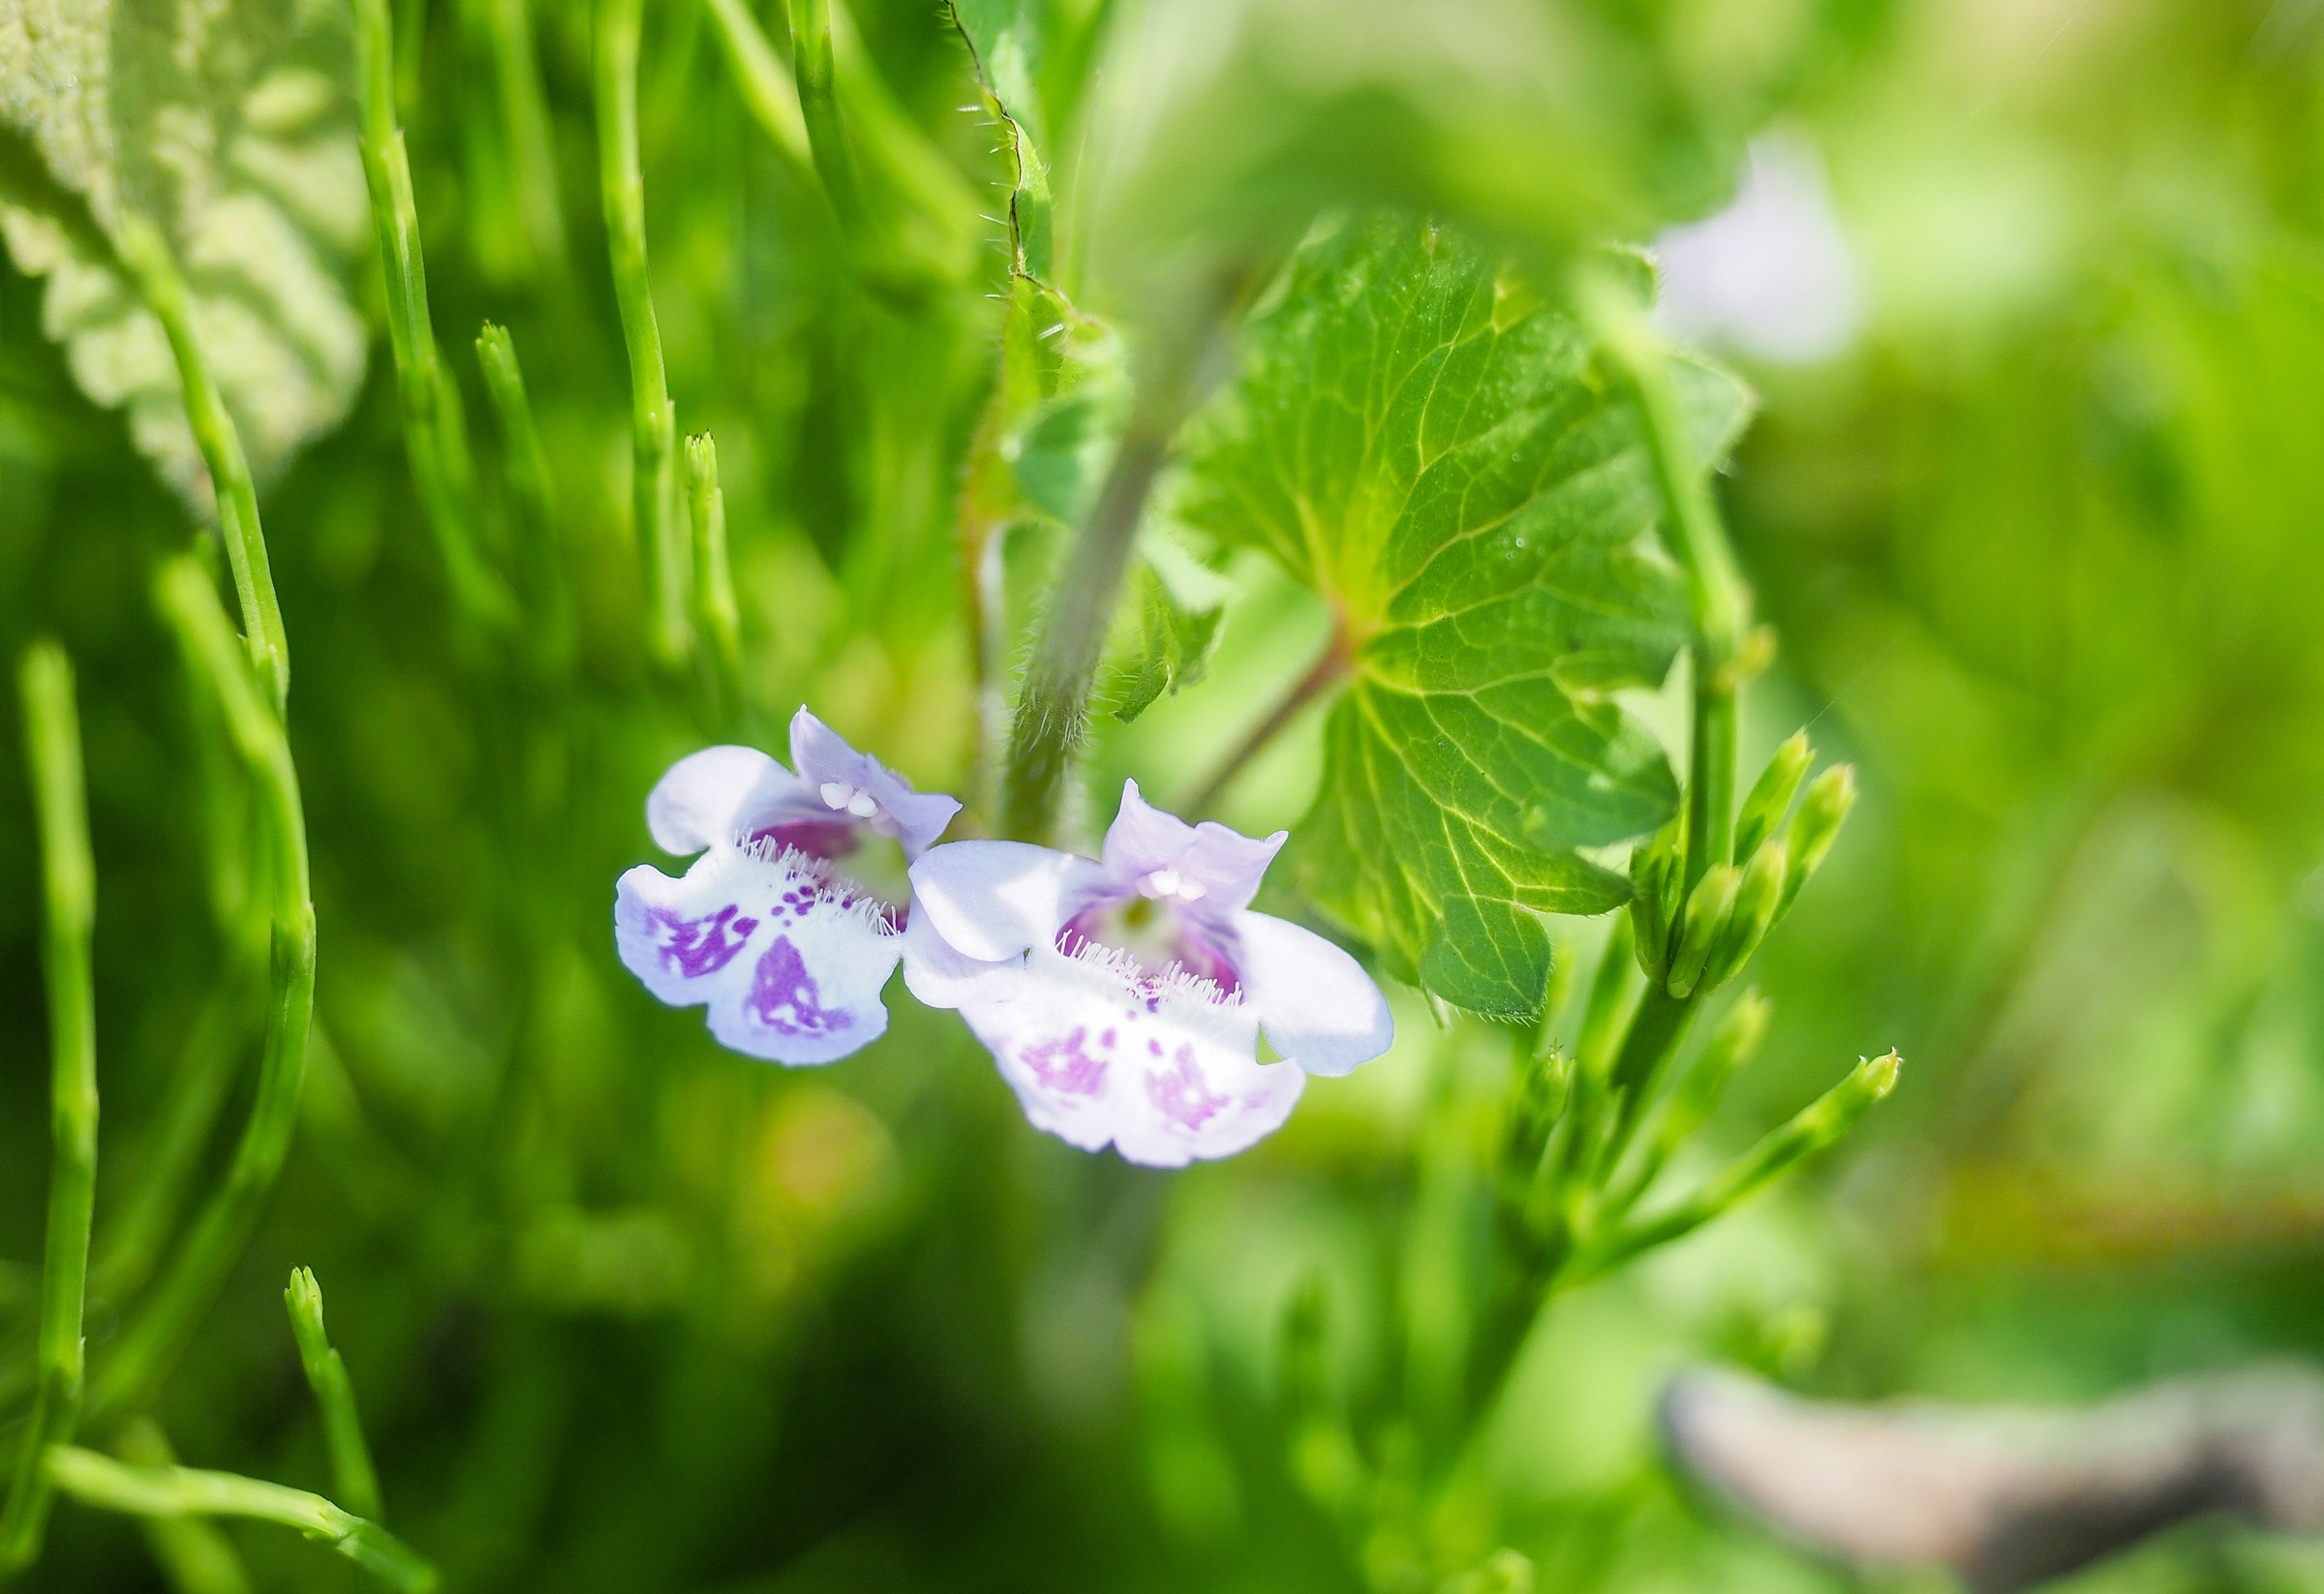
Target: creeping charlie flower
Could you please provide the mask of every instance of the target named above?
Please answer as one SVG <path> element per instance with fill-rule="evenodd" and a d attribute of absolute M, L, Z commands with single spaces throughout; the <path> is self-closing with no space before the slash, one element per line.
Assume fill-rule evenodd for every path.
<path fill-rule="evenodd" d="M 648 825 L 657 843 L 673 854 L 702 853 L 680 880 L 645 864 L 624 873 L 617 885 L 615 927 L 621 960 L 658 998 L 673 1005 L 709 1004 L 708 1026 L 719 1043 L 749 1056 L 790 1064 L 826 1063 L 857 1051 L 884 1032 L 889 1017 L 879 996 L 901 954 L 904 892 L 880 893 L 838 865 L 878 837 L 896 841 L 906 864 L 923 854 L 962 806 L 946 794 L 922 794 L 868 754 L 860 753 L 803 707 L 791 722 L 792 771 L 755 749 L 720 745 L 690 754 L 670 768 L 647 799 Z"/>
<path fill-rule="evenodd" d="M 903 941 L 906 984 L 928 1005 L 959 1009 L 1015 1088 L 1032 1124 L 1088 1151 L 1113 1144 L 1127 1161 L 1164 1167 L 1241 1151 L 1287 1119 L 1309 1074 L 1339 1076 L 1388 1049 L 1394 1027 L 1384 996 L 1350 955 L 1308 930 L 1246 908 L 1286 833 L 1256 841 L 1211 821 L 1194 827 L 1147 804 L 1130 782 L 1098 861 L 1027 843 L 965 841 L 934 848 L 910 868 L 914 906 Z M 1258 1062 L 1260 1028 L 1285 1061 Z"/>

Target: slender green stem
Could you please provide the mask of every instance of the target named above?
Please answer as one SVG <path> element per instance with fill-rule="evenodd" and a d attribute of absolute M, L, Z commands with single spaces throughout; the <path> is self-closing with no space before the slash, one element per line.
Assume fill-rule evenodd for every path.
<path fill-rule="evenodd" d="M 324 1325 L 322 1296 L 311 1269 L 294 1269 L 285 1292 L 285 1302 L 307 1379 L 316 1396 L 323 1421 L 335 1493 L 354 1515 L 379 1522 L 385 1519 L 377 1474 L 361 1425 L 352 1385 L 340 1353 L 329 1344 Z"/>
<path fill-rule="evenodd" d="M 1674 997 L 1659 985 L 1648 985 L 1614 1060 L 1608 1087 L 1614 1101 L 1614 1122 L 1597 1158 L 1597 1176 L 1602 1180 L 1614 1169 L 1681 1044 L 1699 1003 L 1696 996 Z"/>
<path fill-rule="evenodd" d="M 1178 810 L 1183 813 L 1200 816 L 1209 812 L 1236 777 L 1315 700 L 1346 678 L 1353 666 L 1353 655 L 1344 626 L 1335 625 L 1330 641 L 1314 664 L 1219 765 Z"/>
<path fill-rule="evenodd" d="M 518 538 L 515 560 L 528 622 L 526 629 L 535 660 L 552 675 L 568 670 L 574 646 L 570 593 L 555 505 L 553 478 L 510 334 L 502 325 L 484 322 L 476 341 L 477 357 L 503 435 L 506 482 L 514 501 Z"/>
<path fill-rule="evenodd" d="M 51 1447 L 71 1440 L 79 1414 L 84 1365 L 82 1324 L 97 1155 L 98 1099 L 91 950 L 95 893 L 73 672 L 64 653 L 53 642 L 40 642 L 25 654 L 19 678 L 43 861 L 44 962 L 50 1021 L 52 1157 L 42 1287 L 37 1397 L 0 1520 L 0 1577 L 28 1566 L 40 1552 L 51 1494 L 42 1461 Z"/>
<path fill-rule="evenodd" d="M 646 575 L 653 647 L 665 667 L 678 668 L 691 653 L 692 639 L 688 620 L 689 543 L 680 518 L 676 482 L 676 424 L 651 291 L 638 138 L 637 79 L 642 0 L 597 0 L 595 37 L 595 73 L 602 200 L 618 304 L 629 359 L 632 390 L 633 516 Z"/>
<path fill-rule="evenodd" d="M 396 366 L 405 435 L 413 479 L 458 605 L 471 617 L 502 627 L 515 623 L 515 604 L 476 548 L 474 472 L 457 383 L 441 357 L 432 327 L 417 216 L 403 135 L 395 120 L 392 32 L 386 0 L 354 0 L 362 107 L 361 156 L 387 294 L 390 340 Z"/>
<path fill-rule="evenodd" d="M 146 1517 L 139 1519 L 151 1550 L 177 1594 L 250 1594 L 250 1580 L 232 1545 L 212 1521 L 191 1517 Z M 125 1425 L 114 1448 L 122 1460 L 141 1467 L 170 1467 L 177 1463 L 164 1431 L 150 1418 L 139 1418 Z"/>
<path fill-rule="evenodd" d="M 1090 692 L 1147 498 L 1167 453 L 1167 433 L 1150 428 L 1124 436 L 1092 511 L 1054 590 L 1013 720 L 1010 762 L 1002 783 L 1002 833 L 1013 839 L 1047 842 L 1053 834 L 1068 773 L 1085 739 Z"/>
<path fill-rule="evenodd" d="M 1735 693 L 1723 672 L 1699 671 L 1693 694 L 1686 859 L 1682 904 L 1712 866 L 1728 860 L 1733 835 L 1737 715 Z"/>
<path fill-rule="evenodd" d="M 1721 523 L 1709 483 L 1708 462 L 1698 457 L 1689 438 L 1685 414 L 1670 375 L 1669 354 L 1646 323 L 1641 310 L 1609 283 L 1588 284 L 1584 298 L 1603 343 L 1626 376 L 1638 406 L 1646 448 L 1666 508 L 1671 550 L 1686 572 L 1697 636 L 1693 671 L 1694 721 L 1684 888 L 1689 894 L 1711 866 L 1729 858 L 1734 816 L 1735 679 L 1750 622 L 1751 599 Z"/>
<path fill-rule="evenodd" d="M 167 566 L 158 583 L 159 603 L 194 671 L 213 689 L 237 750 L 251 769 L 272 843 L 269 1001 L 260 1077 L 251 1111 L 221 1188 L 213 1193 L 140 1315 L 126 1329 L 95 1385 L 92 1415 L 109 1420 L 141 1403 L 171 1365 L 240 1252 L 282 1168 L 295 1125 L 313 1000 L 315 935 L 306 833 L 296 776 L 281 724 L 260 702 L 237 660 L 224 616 L 199 565 L 182 557 Z"/>
<path fill-rule="evenodd" d="M 1102 486 L 1047 601 L 1038 640 L 1020 691 L 1000 795 L 1000 833 L 1015 840 L 1047 842 L 1055 829 L 1065 784 L 1086 734 L 1091 690 L 1150 492 L 1167 457 L 1173 438 L 1194 403 L 1227 316 L 1246 278 L 1243 272 L 1229 270 L 1205 283 L 1189 316 L 1163 333 Z"/>
<path fill-rule="evenodd" d="M 797 84 L 743 0 L 707 0 L 708 7 L 747 107 L 756 123 L 801 169 L 813 170 L 815 158 L 803 114 Z"/>
<path fill-rule="evenodd" d="M 92 1451 L 67 1446 L 50 1452 L 47 1470 L 60 1489 L 88 1505 L 147 1517 L 237 1517 L 273 1522 L 294 1529 L 356 1562 L 404 1594 L 431 1594 L 440 1581 L 434 1566 L 376 1523 L 347 1512 L 322 1496 L 238 1475 L 172 1466 L 131 1466 Z"/>
<path fill-rule="evenodd" d="M 1893 1088 L 1902 1062 L 1894 1052 L 1860 1063 L 1848 1077 L 1707 1181 L 1697 1193 L 1661 1213 L 1593 1243 L 1575 1265 L 1573 1284 L 1601 1276 L 1634 1256 L 1678 1239 L 1730 1210 L 1785 1173 L 1838 1142 Z"/>
<path fill-rule="evenodd" d="M 278 716 L 286 706 L 290 670 L 286 636 L 255 499 L 255 489 L 236 430 L 192 323 L 190 293 L 165 240 L 149 224 L 133 215 L 123 217 L 116 237 L 120 258 L 136 279 L 143 300 L 161 323 L 177 364 L 188 419 L 212 479 L 223 536 L 242 616 L 245 646 Z"/>
<path fill-rule="evenodd" d="M 553 128 L 545 98 L 528 0 L 486 0 L 485 18 L 510 185 L 536 270 L 562 271 L 566 259 L 565 227 L 559 199 Z"/>
<path fill-rule="evenodd" d="M 843 230 L 859 243 L 864 210 L 837 95 L 831 22 L 831 0 L 793 0 L 790 12 L 793 66 L 797 97 L 814 166 Z"/>
<path fill-rule="evenodd" d="M 189 1027 L 149 1141 L 122 1165 L 135 1166 L 136 1180 L 117 1211 L 108 1208 L 106 1237 L 92 1265 L 92 1293 L 118 1304 L 144 1286 L 162 1255 L 237 1071 L 235 1065 L 253 1029 L 263 970 L 235 960 L 220 972 Z"/>
<path fill-rule="evenodd" d="M 693 534 L 696 575 L 695 613 L 698 626 L 711 641 L 710 668 L 719 716 L 730 720 L 741 713 L 743 703 L 740 625 L 729 564 L 722 492 L 719 488 L 716 445 L 708 433 L 688 439 L 686 447 L 686 477 Z"/>

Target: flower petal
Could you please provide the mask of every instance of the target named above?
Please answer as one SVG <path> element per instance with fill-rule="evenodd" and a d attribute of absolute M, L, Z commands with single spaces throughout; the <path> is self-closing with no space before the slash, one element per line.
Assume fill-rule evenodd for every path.
<path fill-rule="evenodd" d="M 1255 840 L 1211 820 L 1194 826 L 1145 802 L 1134 780 L 1126 782 L 1117 816 L 1105 837 L 1103 851 L 1107 871 L 1117 883 L 1128 889 L 1156 872 L 1168 870 L 1201 889 L 1189 894 L 1207 914 L 1221 915 L 1245 907 L 1254 896 L 1267 868 L 1289 836 L 1282 830 L 1264 840 Z"/>
<path fill-rule="evenodd" d="M 1043 945 L 1019 966 L 1001 966 L 960 1009 L 1012 1086 L 1033 1125 L 1087 1151 L 1112 1144 L 1127 1161 L 1165 1167 L 1238 1152 L 1281 1125 L 1296 1104 L 1306 1077 L 1291 1063 L 1258 1064 L 1255 1019 L 1251 1009 L 1204 983 L 1141 981 L 1127 962 L 1096 948 L 1070 958 Z"/>
<path fill-rule="evenodd" d="M 1340 947 L 1300 926 L 1269 915 L 1245 911 L 1236 916 L 1236 963 L 1244 993 L 1275 1051 L 1309 1074 L 1335 1077 L 1385 1052 L 1393 1041 L 1394 1026 L 1385 996 L 1358 962 Z"/>
<path fill-rule="evenodd" d="M 1051 946 L 1063 924 L 1104 891 L 1105 872 L 1092 860 L 1024 843 L 966 840 L 934 847 L 911 866 L 914 921 L 926 917 L 935 932 L 958 952 L 981 961 L 999 962 L 1017 958 L 1032 946 Z"/>
<path fill-rule="evenodd" d="M 647 802 L 648 826 L 656 843 L 670 853 L 684 855 L 711 846 L 733 843 L 748 831 L 780 819 L 827 816 L 791 772 L 761 751 L 740 746 L 713 746 L 679 760 L 658 780 Z"/>
<path fill-rule="evenodd" d="M 869 794 L 884 812 L 908 858 L 917 858 L 937 840 L 963 805 L 943 793 L 918 793 L 909 782 L 883 766 L 876 757 L 859 751 L 803 706 L 794 717 L 790 729 L 792 759 L 805 788 L 818 792 L 827 783 Z"/>
<path fill-rule="evenodd" d="M 927 912 L 915 912 L 908 919 L 903 938 L 903 974 L 908 988 L 924 1004 L 937 1008 L 959 1008 L 971 999 L 1006 999 L 1013 990 L 1012 978 L 1022 972 L 1023 954 L 999 963 L 972 958 L 952 947 L 937 932 Z"/>
<path fill-rule="evenodd" d="M 886 1030 L 888 1015 L 879 996 L 901 954 L 902 939 L 872 904 L 810 871 L 801 855 L 716 847 L 697 860 L 682 879 L 642 865 L 624 874 L 617 886 L 616 935 L 621 959 L 659 999 L 674 1005 L 709 1004 L 709 1027 L 721 1044 L 752 1057 L 795 1064 L 824 1063 L 855 1052 Z"/>

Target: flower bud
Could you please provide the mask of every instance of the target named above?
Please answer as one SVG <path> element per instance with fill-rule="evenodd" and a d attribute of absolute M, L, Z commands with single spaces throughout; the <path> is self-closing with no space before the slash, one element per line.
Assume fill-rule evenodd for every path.
<path fill-rule="evenodd" d="M 1795 733 L 1778 748 L 1746 798 L 1738 817 L 1734 834 L 1733 862 L 1746 863 L 1781 823 L 1815 756 L 1805 730 Z"/>
<path fill-rule="evenodd" d="M 1790 860 L 1776 916 L 1786 911 L 1829 851 L 1857 795 L 1851 765 L 1839 765 L 1827 771 L 1810 785 L 1786 834 Z"/>
<path fill-rule="evenodd" d="M 1789 871 L 1789 846 L 1780 839 L 1756 852 L 1743 872 L 1731 913 L 1712 949 L 1699 983 L 1704 992 L 1718 988 L 1738 973 L 1759 944 L 1773 921 L 1786 887 Z"/>
<path fill-rule="evenodd" d="M 1681 856 L 1684 828 L 1683 817 L 1668 824 L 1647 843 L 1633 850 L 1630 869 L 1634 891 L 1630 906 L 1637 962 L 1649 980 L 1660 980 L 1667 968 L 1683 861 Z"/>
<path fill-rule="evenodd" d="M 1716 864 L 1705 873 L 1688 902 L 1678 948 L 1672 957 L 1666 984 L 1670 996 L 1683 997 L 1693 993 L 1734 907 L 1741 875 L 1730 864 Z"/>

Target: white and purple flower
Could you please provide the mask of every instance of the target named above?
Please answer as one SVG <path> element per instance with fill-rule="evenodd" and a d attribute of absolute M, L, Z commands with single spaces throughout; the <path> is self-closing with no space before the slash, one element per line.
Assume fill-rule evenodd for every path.
<path fill-rule="evenodd" d="M 1165 1167 L 1238 1152 L 1281 1126 L 1310 1075 L 1339 1076 L 1389 1048 L 1394 1027 L 1383 994 L 1349 954 L 1306 929 L 1246 908 L 1287 833 L 1254 841 L 1213 821 L 1192 826 L 1147 804 L 1130 782 L 1098 861 L 1027 843 L 973 840 L 937 846 L 910 867 L 914 906 L 904 937 L 905 981 L 924 1003 L 957 1009 L 994 1056 L 1035 1126 L 1091 1151 L 1112 1143 L 1127 1161 Z M 1261 1028 L 1283 1061 L 1257 1060 Z"/>
<path fill-rule="evenodd" d="M 719 1043 L 749 1056 L 793 1064 L 825 1063 L 849 1055 L 884 1033 L 889 1019 L 880 994 L 902 952 L 902 892 L 885 898 L 860 876 L 841 873 L 839 862 L 884 838 L 899 843 L 907 865 L 932 845 L 962 806 L 946 794 L 922 794 L 801 708 L 791 723 L 792 771 L 757 749 L 715 746 L 679 760 L 655 785 L 646 810 L 656 843 L 673 854 L 702 853 L 681 879 L 643 864 L 625 873 L 617 885 L 616 936 L 622 962 L 660 999 L 674 1005 L 708 1004 L 708 1026 Z"/>

